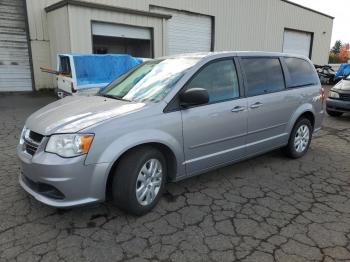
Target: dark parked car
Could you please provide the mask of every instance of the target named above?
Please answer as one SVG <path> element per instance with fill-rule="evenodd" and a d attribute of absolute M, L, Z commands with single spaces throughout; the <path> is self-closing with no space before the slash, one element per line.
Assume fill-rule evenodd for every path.
<path fill-rule="evenodd" d="M 343 113 L 350 113 L 350 75 L 348 75 L 341 81 L 330 90 L 326 103 L 326 105 L 327 113 L 331 116 L 337 117 L 343 115 Z"/>

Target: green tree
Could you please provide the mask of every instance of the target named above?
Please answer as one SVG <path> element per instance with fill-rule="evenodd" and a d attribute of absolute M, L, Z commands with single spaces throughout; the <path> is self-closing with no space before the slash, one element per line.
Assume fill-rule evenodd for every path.
<path fill-rule="evenodd" d="M 333 52 L 338 55 L 340 51 L 342 46 L 342 42 L 339 40 L 337 40 L 331 50 L 331 52 Z"/>
<path fill-rule="evenodd" d="M 331 64 L 335 64 L 339 63 L 339 59 L 336 53 L 332 51 L 329 53 L 329 62 L 327 62 Z"/>

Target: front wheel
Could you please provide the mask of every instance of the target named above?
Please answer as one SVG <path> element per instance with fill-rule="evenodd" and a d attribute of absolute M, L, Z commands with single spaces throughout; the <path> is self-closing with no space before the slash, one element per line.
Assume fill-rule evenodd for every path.
<path fill-rule="evenodd" d="M 292 158 L 299 158 L 305 155 L 308 150 L 312 137 L 312 133 L 313 129 L 310 121 L 306 118 L 301 118 L 295 125 L 291 133 L 288 144 L 283 150 L 286 155 Z"/>
<path fill-rule="evenodd" d="M 132 150 L 124 156 L 121 159 L 115 171 L 112 184 L 112 188 L 113 202 L 122 209 L 134 215 L 141 215 L 146 213 L 153 209 L 158 202 L 163 192 L 167 173 L 166 161 L 162 153 L 156 149 L 151 147 L 143 147 Z"/>

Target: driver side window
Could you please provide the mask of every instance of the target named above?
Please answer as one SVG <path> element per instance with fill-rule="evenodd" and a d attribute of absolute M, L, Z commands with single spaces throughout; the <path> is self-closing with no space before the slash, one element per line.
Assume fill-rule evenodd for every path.
<path fill-rule="evenodd" d="M 209 95 L 209 103 L 217 102 L 231 99 L 239 97 L 239 88 L 236 70 L 233 60 L 229 59 L 230 60 L 224 60 L 213 62 L 205 66 L 191 81 L 187 86 L 187 89 L 192 88 L 202 88 L 207 90 Z"/>

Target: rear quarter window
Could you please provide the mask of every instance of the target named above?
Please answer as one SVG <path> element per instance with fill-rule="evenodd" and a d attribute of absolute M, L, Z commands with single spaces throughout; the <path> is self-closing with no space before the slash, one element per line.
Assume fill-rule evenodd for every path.
<path fill-rule="evenodd" d="M 311 64 L 305 60 L 300 58 L 284 58 L 284 60 L 288 70 L 290 78 L 287 84 L 287 87 L 291 88 L 295 87 L 299 87 L 309 85 L 313 85 L 318 83 L 318 77 L 315 72 Z"/>

